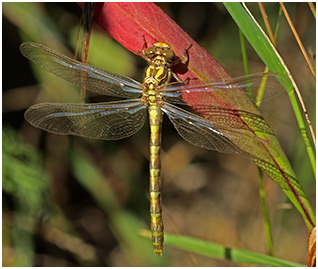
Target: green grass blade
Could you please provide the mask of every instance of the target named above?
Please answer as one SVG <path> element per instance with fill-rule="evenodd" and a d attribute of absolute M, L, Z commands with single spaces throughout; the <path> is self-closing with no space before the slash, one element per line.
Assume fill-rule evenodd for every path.
<path fill-rule="evenodd" d="M 311 136 L 307 131 L 305 123 L 303 119 L 301 110 L 298 104 L 297 98 L 295 94 L 295 88 L 297 91 L 297 86 L 293 79 L 291 78 L 290 73 L 279 54 L 274 48 L 265 34 L 250 16 L 240 3 L 223 3 L 245 36 L 263 61 L 269 68 L 272 72 L 280 74 L 279 79 L 281 83 L 287 91 L 299 125 L 306 148 L 314 173 L 316 165 L 315 158 L 315 151 L 312 146 L 311 141 L 307 138 Z"/>
<path fill-rule="evenodd" d="M 284 266 L 303 267 L 306 265 L 299 264 L 294 262 L 288 261 L 270 256 L 261 254 L 246 250 L 235 248 L 229 248 L 222 245 L 190 237 L 170 234 L 165 232 L 165 241 L 166 245 L 169 245 L 183 250 L 188 251 L 205 256 L 216 259 L 229 260 L 234 262 L 255 264 L 267 266 Z"/>
<path fill-rule="evenodd" d="M 267 244 L 268 251 L 269 255 L 273 255 L 273 241 L 272 236 L 271 225 L 269 217 L 269 212 L 267 203 L 266 194 L 265 190 L 263 173 L 261 169 L 260 168 L 258 169 L 259 175 L 259 189 L 262 206 L 263 217 L 264 219 L 265 236 Z"/>
<path fill-rule="evenodd" d="M 282 59 L 269 40 L 257 23 L 243 6 L 239 3 L 223 3 L 236 23 L 262 60 L 269 68 L 272 72 L 280 74 L 279 75 L 278 79 L 287 91 L 299 126 L 314 173 L 315 173 L 315 152 L 309 139 L 310 135 L 308 132 L 304 121 L 302 115 L 295 92 L 298 89 Z M 301 190 L 295 185 L 293 181 L 289 181 L 288 183 L 292 191 L 288 190 L 283 190 L 298 210 L 302 215 L 309 229 L 311 229 L 315 222 L 315 217 L 312 209 L 307 199 L 303 195 Z M 276 160 L 277 164 L 284 169 L 285 172 L 291 176 L 291 178 L 296 178 L 293 171 L 288 162 L 284 157 L 282 152 L 282 157 Z"/>

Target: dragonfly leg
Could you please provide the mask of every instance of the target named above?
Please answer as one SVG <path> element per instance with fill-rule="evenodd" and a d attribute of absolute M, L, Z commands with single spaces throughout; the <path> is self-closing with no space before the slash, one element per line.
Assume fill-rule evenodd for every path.
<path fill-rule="evenodd" d="M 194 80 L 198 80 L 198 78 L 196 77 L 186 77 L 182 82 L 183 84 L 187 84 L 189 81 Z"/>
<path fill-rule="evenodd" d="M 176 83 L 182 83 L 183 85 L 184 81 L 183 81 L 179 78 L 177 74 L 172 71 L 170 71 L 170 73 L 172 76 L 176 81 Z"/>
<path fill-rule="evenodd" d="M 185 49 L 184 53 L 180 59 L 181 59 L 182 62 L 186 57 L 186 61 L 183 63 L 187 66 L 189 62 L 189 57 L 188 53 L 189 49 L 193 46 L 191 43 L 187 49 Z"/>
<path fill-rule="evenodd" d="M 183 84 L 187 84 L 190 80 L 196 80 L 199 78 L 193 77 L 187 77 L 183 80 L 180 79 L 177 74 L 172 71 L 171 72 L 172 77 L 177 81 L 175 82 L 169 83 L 169 85 L 174 83 L 181 84 L 179 83 Z"/>
<path fill-rule="evenodd" d="M 145 51 L 146 48 L 147 50 L 147 43 L 144 35 L 143 34 L 144 43 L 142 48 L 142 52 L 145 58 L 150 65 L 152 63 L 152 59 L 148 57 Z"/>
<path fill-rule="evenodd" d="M 188 48 L 186 48 L 183 55 L 172 62 L 168 65 L 169 67 L 179 64 L 181 61 L 182 63 L 185 58 L 186 58 L 186 61 L 183 63 L 187 66 L 189 62 L 189 59 L 188 50 L 194 45 L 190 44 Z"/>

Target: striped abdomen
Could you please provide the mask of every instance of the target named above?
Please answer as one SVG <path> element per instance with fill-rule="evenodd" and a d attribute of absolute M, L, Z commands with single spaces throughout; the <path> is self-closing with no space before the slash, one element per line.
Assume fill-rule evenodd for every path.
<path fill-rule="evenodd" d="M 161 161 L 160 157 L 161 140 L 162 112 L 159 105 L 151 105 L 148 107 L 150 126 L 150 191 L 150 204 L 151 226 L 152 239 L 154 250 L 156 255 L 162 255 L 163 243 L 164 239 L 163 232 L 163 228 L 161 199 Z"/>

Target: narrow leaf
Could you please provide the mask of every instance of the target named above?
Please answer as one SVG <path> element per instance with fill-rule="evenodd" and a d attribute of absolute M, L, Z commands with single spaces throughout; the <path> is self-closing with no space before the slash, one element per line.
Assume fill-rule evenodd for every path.
<path fill-rule="evenodd" d="M 171 234 L 165 232 L 165 240 L 166 244 L 181 249 L 209 257 L 224 260 L 224 259 L 229 260 L 235 262 L 256 264 L 260 265 L 269 266 L 300 266 L 304 267 L 304 265 L 288 261 L 270 256 L 257 253 L 250 251 L 237 248 L 229 248 L 222 245 L 190 237 Z"/>

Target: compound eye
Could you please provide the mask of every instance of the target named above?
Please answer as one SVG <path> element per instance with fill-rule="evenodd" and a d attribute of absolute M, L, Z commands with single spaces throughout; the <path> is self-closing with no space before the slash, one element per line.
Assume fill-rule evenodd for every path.
<path fill-rule="evenodd" d="M 154 47 L 150 47 L 146 49 L 145 48 L 145 53 L 146 57 L 152 59 L 155 55 L 155 48 Z"/>
<path fill-rule="evenodd" d="M 175 56 L 174 52 L 173 51 L 169 49 L 164 49 L 166 50 L 163 50 L 162 54 L 168 62 L 173 60 Z"/>

